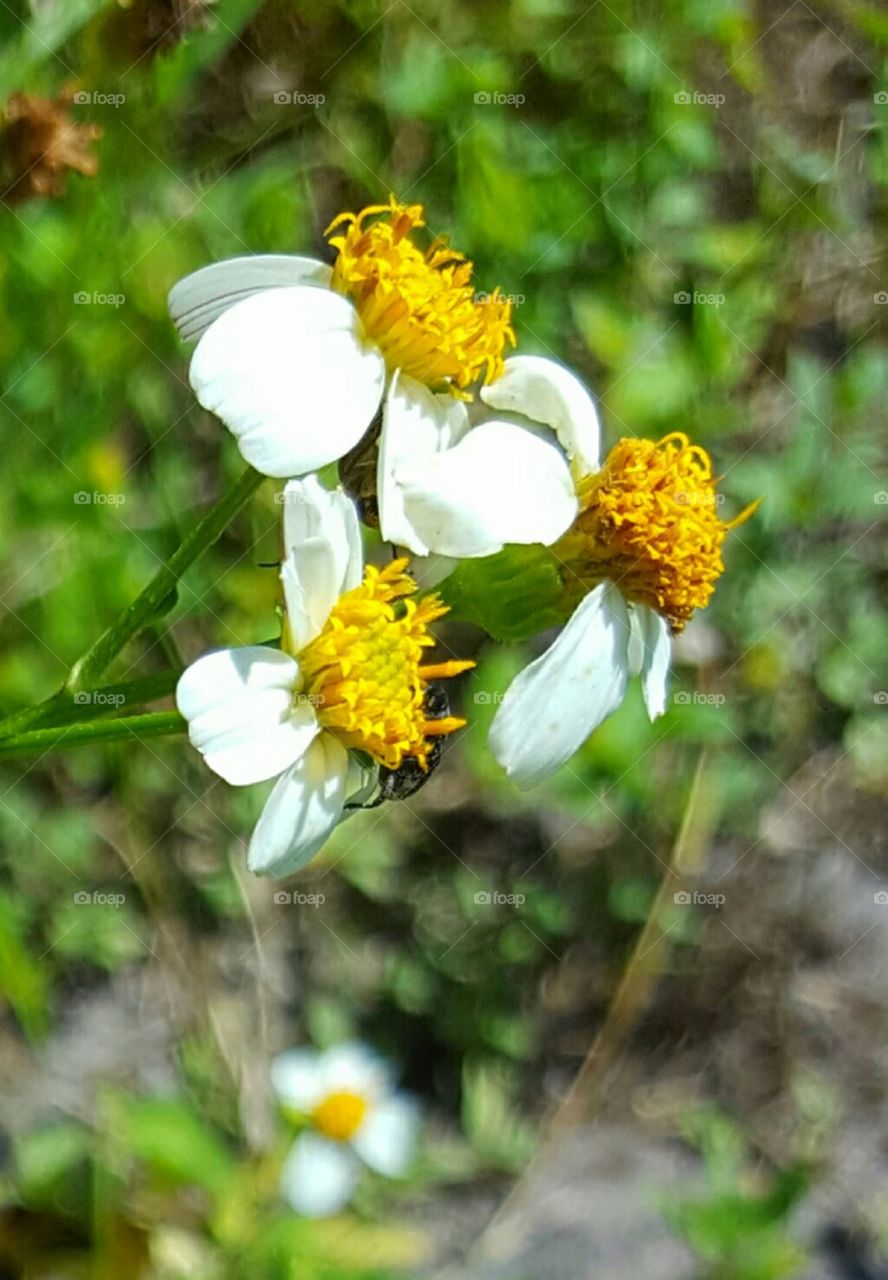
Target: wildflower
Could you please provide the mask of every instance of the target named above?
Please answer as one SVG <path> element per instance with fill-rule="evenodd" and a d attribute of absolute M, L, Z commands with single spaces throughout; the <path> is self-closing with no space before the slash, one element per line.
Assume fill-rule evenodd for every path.
<path fill-rule="evenodd" d="M 336 1213 L 348 1203 L 364 1165 L 387 1177 L 400 1177 L 407 1169 L 415 1151 L 419 1124 L 418 1108 L 412 1099 L 394 1089 L 389 1065 L 363 1045 L 351 1042 L 320 1053 L 310 1050 L 292 1050 L 279 1055 L 271 1065 L 272 1084 L 287 1117 L 303 1128 L 284 1163 L 280 1180 L 281 1193 L 296 1212 L 309 1217 L 325 1217 Z"/>
<path fill-rule="evenodd" d="M 69 169 L 93 178 L 98 172 L 99 162 L 89 149 L 91 143 L 102 136 L 99 125 L 77 123 L 70 117 L 69 110 L 75 94 L 68 90 L 51 99 L 20 92 L 12 94 L 5 104 L 5 123 L 0 140 L 5 181 L 8 185 L 5 198 L 13 200 L 31 197 L 58 197 L 64 194 L 66 174 Z"/>
<path fill-rule="evenodd" d="M 594 729 L 622 703 L 630 676 L 641 674 L 644 701 L 651 720 L 664 713 L 673 636 L 683 629 L 695 609 L 706 607 L 724 567 L 721 550 L 728 531 L 752 515 L 756 502 L 731 521 L 723 522 L 717 510 L 721 501 L 708 452 L 677 431 L 657 440 L 621 439 L 600 466 L 590 450 L 576 469 L 579 512 L 570 530 L 551 548 L 560 566 L 565 600 L 574 607 L 571 618 L 549 649 L 515 677 L 495 717 L 490 734 L 491 750 L 513 780 L 530 787 L 565 763 Z M 581 383 L 563 368 L 553 381 L 548 370 L 537 365 L 488 390 L 487 399 L 500 407 L 547 399 L 551 416 L 587 416 L 595 408 Z"/>
<path fill-rule="evenodd" d="M 391 196 L 389 203 L 337 216 L 326 231 L 336 257 L 332 267 L 310 258 L 280 255 L 238 258 L 205 268 L 181 280 L 170 292 L 170 310 L 183 338 L 198 341 L 189 373 L 200 404 L 218 415 L 235 436 L 244 458 L 265 475 L 292 478 L 349 456 L 358 445 L 370 461 L 370 496 L 378 505 L 382 537 L 422 555 L 486 556 L 506 543 L 552 542 L 570 525 L 577 509 L 566 461 L 554 440 L 513 421 L 471 421 L 468 406 L 475 386 L 492 386 L 507 368 L 505 349 L 514 342 L 510 301 L 499 294 L 479 295 L 472 290 L 472 263 L 438 239 L 423 248 L 415 238 L 424 225 L 421 206 L 400 204 Z"/>
<path fill-rule="evenodd" d="M 251 839 L 247 864 L 255 873 L 282 876 L 304 865 L 318 851 L 342 817 L 346 804 L 366 795 L 375 785 L 379 768 L 398 769 L 407 758 L 426 770 L 436 740 L 466 723 L 455 716 L 427 718 L 424 707 L 429 682 L 454 676 L 475 665 L 469 661 L 426 662 L 426 650 L 435 643 L 429 627 L 448 611 L 435 594 L 415 599 L 416 585 L 400 559 L 381 569 L 364 565 L 356 508 L 342 491 L 327 492 L 314 476 L 289 482 L 284 491 L 284 532 L 286 555 L 281 570 L 286 612 L 280 650 L 262 646 L 222 649 L 201 657 L 186 670 L 176 687 L 177 706 L 188 722 L 190 740 L 213 770 L 232 785 L 246 785 L 278 777 Z"/>

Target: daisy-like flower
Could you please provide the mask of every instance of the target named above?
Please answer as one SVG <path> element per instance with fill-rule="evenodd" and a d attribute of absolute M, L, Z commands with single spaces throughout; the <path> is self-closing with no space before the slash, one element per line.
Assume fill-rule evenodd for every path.
<path fill-rule="evenodd" d="M 325 1217 L 337 1213 L 348 1203 L 365 1165 L 388 1178 L 404 1175 L 415 1153 L 420 1115 L 416 1102 L 394 1089 L 390 1066 L 362 1044 L 343 1044 L 323 1053 L 307 1050 L 290 1050 L 278 1056 L 271 1065 L 272 1084 L 286 1116 L 303 1127 L 283 1165 L 280 1181 L 281 1193 L 294 1210 L 307 1217 Z"/>
<path fill-rule="evenodd" d="M 673 636 L 682 630 L 696 609 L 705 607 L 724 568 L 721 549 L 728 531 L 748 518 L 759 503 L 753 503 L 732 521 L 721 521 L 718 511 L 721 500 L 709 453 L 677 431 L 657 440 L 621 438 L 600 466 L 591 453 L 576 469 L 579 513 L 572 527 L 551 549 L 560 566 L 566 597 L 576 606 L 570 619 L 549 649 L 514 678 L 495 717 L 489 736 L 493 753 L 510 777 L 523 786 L 531 787 L 563 765 L 596 727 L 622 703 L 630 676 L 640 674 L 645 705 L 651 720 L 664 713 Z M 548 363 L 527 366 L 486 390 L 486 399 L 501 408 L 546 400 L 551 416 L 594 413 L 592 401 L 582 384 L 564 368 L 553 381 Z"/>
<path fill-rule="evenodd" d="M 201 405 L 218 415 L 235 436 L 244 459 L 264 474 L 281 478 L 299 476 L 346 457 L 360 443 L 370 457 L 371 491 L 378 500 L 382 536 L 421 555 L 481 556 L 508 543 L 551 543 L 569 526 L 576 513 L 576 500 L 564 456 L 549 432 L 537 433 L 514 421 L 471 421 L 466 407 L 475 386 L 494 383 L 504 372 L 506 347 L 514 342 L 510 301 L 498 293 L 474 293 L 471 262 L 439 238 L 424 246 L 416 240 L 424 225 L 422 206 L 400 204 L 391 196 L 389 203 L 337 216 L 326 232 L 336 256 L 332 267 L 312 258 L 278 255 L 237 258 L 204 268 L 180 281 L 170 292 L 170 311 L 183 339 L 197 341 L 189 378 Z"/>
<path fill-rule="evenodd" d="M 176 688 L 177 707 L 188 722 L 189 738 L 211 769 L 232 785 L 247 785 L 278 777 L 251 838 L 247 865 L 257 874 L 283 876 L 306 864 L 321 847 L 343 815 L 346 804 L 372 791 L 380 766 L 396 771 L 408 758 L 425 770 L 436 739 L 465 725 L 458 717 L 426 718 L 425 705 L 429 682 L 457 675 L 475 665 L 470 661 L 426 662 L 427 651 L 435 642 L 429 627 L 448 611 L 435 594 L 415 598 L 416 584 L 406 572 L 406 560 L 395 560 L 382 569 L 364 565 L 359 527 L 354 505 L 341 490 L 329 493 L 313 476 L 289 482 L 284 491 L 284 534 L 286 554 L 281 570 L 286 613 L 280 649 L 258 646 L 222 649 L 203 656 L 185 670 Z"/>

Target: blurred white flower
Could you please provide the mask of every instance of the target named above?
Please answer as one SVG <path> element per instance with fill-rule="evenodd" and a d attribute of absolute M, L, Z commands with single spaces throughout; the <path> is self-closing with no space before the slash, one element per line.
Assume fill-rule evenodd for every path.
<path fill-rule="evenodd" d="M 286 555 L 280 572 L 287 610 L 281 648 L 246 646 L 209 652 L 186 669 L 176 688 L 176 704 L 188 723 L 189 738 L 211 769 L 232 785 L 245 785 L 278 778 L 252 835 L 247 864 L 256 874 L 284 876 L 304 865 L 319 850 L 343 816 L 347 802 L 364 798 L 375 788 L 379 764 L 395 771 L 407 757 L 425 768 L 435 740 L 464 725 L 457 716 L 425 717 L 428 682 L 456 675 L 474 665 L 471 661 L 425 662 L 426 650 L 435 643 L 429 625 L 448 611 L 435 594 L 413 599 L 416 587 L 399 559 L 381 569 L 365 566 L 355 507 L 342 491 L 329 492 L 313 476 L 289 482 L 284 491 L 284 535 Z"/>
<path fill-rule="evenodd" d="M 267 476 L 297 477 L 343 457 L 359 443 L 381 408 L 375 477 L 383 538 L 421 555 L 485 556 L 509 543 L 553 542 L 576 515 L 576 499 L 563 455 L 553 442 L 513 422 L 489 421 L 471 425 L 465 404 L 474 383 L 494 381 L 503 372 L 505 344 L 514 341 L 509 300 L 497 294 L 476 295 L 471 284 L 472 263 L 439 240 L 423 251 L 410 237 L 423 223 L 421 207 L 391 203 L 336 218 L 327 233 L 338 256 L 332 268 L 315 259 L 283 255 L 244 257 L 218 263 L 185 277 L 169 292 L 170 311 L 183 339 L 199 341 L 190 366 L 190 381 L 202 405 L 218 415 L 235 436 L 244 459 Z"/>
<path fill-rule="evenodd" d="M 283 1109 L 296 1123 L 306 1126 L 296 1139 L 284 1163 L 280 1179 L 280 1192 L 295 1211 L 307 1217 L 325 1217 L 337 1213 L 349 1202 L 364 1165 L 389 1178 L 401 1177 L 408 1169 L 416 1149 L 419 1126 L 419 1108 L 414 1100 L 395 1090 L 389 1065 L 372 1051 L 359 1043 L 348 1043 L 322 1053 L 310 1050 L 290 1050 L 276 1057 L 271 1066 L 271 1082 Z"/>

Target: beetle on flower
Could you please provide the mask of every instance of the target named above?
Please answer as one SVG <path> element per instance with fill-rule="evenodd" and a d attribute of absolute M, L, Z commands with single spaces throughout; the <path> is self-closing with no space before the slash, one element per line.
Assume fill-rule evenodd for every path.
<path fill-rule="evenodd" d="M 428 682 L 453 677 L 475 665 L 467 660 L 426 661 L 427 649 L 436 643 L 429 627 L 448 610 L 434 593 L 418 599 L 404 560 L 394 560 L 382 569 L 364 563 L 355 505 L 341 490 L 329 492 L 312 476 L 289 482 L 284 491 L 284 535 L 286 554 L 281 569 L 286 614 L 280 649 L 250 645 L 210 652 L 187 668 L 176 687 L 176 702 L 188 725 L 189 738 L 210 768 L 232 785 L 245 785 L 278 778 L 253 833 L 247 863 L 255 873 L 282 877 L 312 859 L 344 815 L 346 804 L 364 798 L 375 787 L 379 765 L 397 770 L 408 757 L 424 769 L 436 740 L 463 726 L 461 718 L 426 716 Z"/>
<path fill-rule="evenodd" d="M 567 529 L 578 510 L 569 470 L 552 433 L 526 429 L 528 424 L 498 419 L 473 420 L 468 411 L 475 387 L 496 383 L 508 366 L 504 351 L 514 340 L 510 301 L 498 293 L 474 293 L 471 262 L 439 238 L 424 247 L 416 241 L 424 226 L 422 206 L 401 204 L 391 197 L 388 203 L 337 216 L 327 230 L 334 264 L 295 255 L 262 255 L 222 261 L 187 276 L 170 290 L 170 311 L 183 339 L 197 341 L 189 377 L 201 405 L 218 415 L 234 435 L 245 459 L 263 474 L 280 478 L 300 476 L 348 456 L 366 438 L 382 537 L 419 555 L 485 556 L 510 543 L 551 543 Z"/>
<path fill-rule="evenodd" d="M 290 1050 L 275 1058 L 271 1067 L 271 1082 L 286 1117 L 302 1129 L 284 1162 L 280 1179 L 280 1192 L 295 1211 L 307 1217 L 326 1217 L 338 1212 L 349 1202 L 364 1166 L 391 1179 L 405 1174 L 416 1150 L 420 1112 L 414 1100 L 394 1089 L 391 1069 L 386 1062 L 360 1043 L 347 1043 L 321 1053 L 311 1050 Z"/>
<path fill-rule="evenodd" d="M 677 431 L 658 440 L 621 438 L 600 466 L 588 426 L 584 429 L 585 456 L 574 460 L 579 513 L 570 530 L 550 548 L 559 566 L 564 596 L 574 612 L 552 646 L 515 677 L 493 721 L 489 738 L 495 757 L 515 782 L 530 788 L 566 763 L 591 732 L 622 703 L 630 676 L 640 674 L 645 705 L 652 720 L 664 713 L 673 637 L 682 630 L 695 610 L 706 606 L 724 569 L 722 546 L 729 530 L 749 518 L 759 503 L 753 503 L 730 522 L 719 519 L 717 483 L 708 452 Z M 587 424 L 595 406 L 582 383 L 570 371 L 534 357 L 518 357 L 502 379 L 482 392 L 488 403 L 502 410 L 517 408 L 544 416 L 567 436 L 571 420 Z"/>

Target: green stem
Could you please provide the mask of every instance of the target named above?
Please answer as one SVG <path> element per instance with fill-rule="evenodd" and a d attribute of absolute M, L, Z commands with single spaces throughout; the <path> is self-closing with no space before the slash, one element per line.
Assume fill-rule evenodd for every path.
<path fill-rule="evenodd" d="M 139 739 L 183 733 L 187 722 L 176 712 L 159 712 L 91 722 L 55 726 L 28 731 L 15 737 L 0 741 L 0 759 L 7 759 L 22 755 L 47 752 L 51 750 L 125 739 Z"/>
<path fill-rule="evenodd" d="M 148 622 L 163 611 L 162 607 L 184 573 L 203 551 L 217 540 L 230 522 L 256 491 L 264 477 L 252 468 L 248 468 L 237 481 L 198 522 L 178 548 L 112 627 L 102 634 L 73 667 L 64 688 L 72 693 L 94 687 L 108 666 L 130 638 Z"/>
<path fill-rule="evenodd" d="M 75 694 L 60 690 L 38 705 L 15 712 L 0 721 L 0 739 L 7 739 L 17 735 L 27 728 L 54 726 L 111 715 L 124 706 L 133 708 L 172 694 L 181 672 L 177 670 L 170 670 L 131 680 L 102 686 L 96 689 Z"/>

